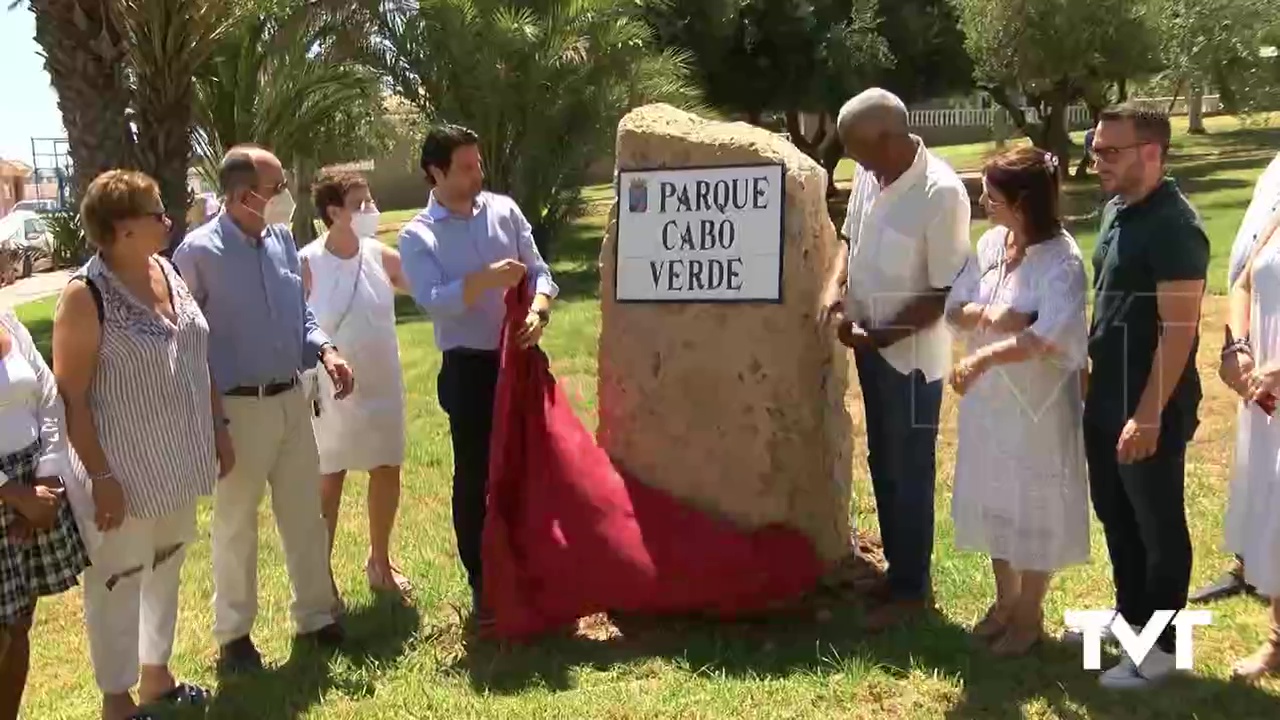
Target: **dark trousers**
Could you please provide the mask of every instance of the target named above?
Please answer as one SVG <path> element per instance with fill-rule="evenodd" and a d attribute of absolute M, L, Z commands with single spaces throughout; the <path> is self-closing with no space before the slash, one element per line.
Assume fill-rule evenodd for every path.
<path fill-rule="evenodd" d="M 868 460 L 875 497 L 883 547 L 888 566 L 888 581 L 891 594 L 898 599 L 922 599 L 929 593 L 931 557 L 934 538 L 934 504 L 936 469 L 936 447 L 943 381 L 927 382 L 919 369 L 904 375 L 895 368 L 876 350 L 858 350 L 855 357 L 865 407 Z"/>
<path fill-rule="evenodd" d="M 458 552 L 472 590 L 473 601 L 479 601 L 482 580 L 481 559 L 482 536 L 486 509 L 490 438 L 493 421 L 493 407 L 499 368 L 499 358 L 496 352 L 460 349 L 445 351 L 437 381 L 438 401 L 448 417 L 454 458 L 452 513 Z"/>
<path fill-rule="evenodd" d="M 1155 610 L 1182 610 L 1186 605 L 1192 566 L 1192 548 L 1186 519 L 1184 501 L 1185 442 L 1171 433 L 1162 433 L 1156 452 L 1145 460 L 1125 465 L 1117 461 L 1118 431 L 1108 431 L 1086 421 L 1084 431 L 1092 501 L 1096 515 L 1103 526 L 1113 570 L 1117 609 L 1127 622 L 1140 628 L 1147 624 Z M 1175 635 L 1171 624 L 1159 638 L 1158 645 L 1163 651 L 1173 652 Z"/>

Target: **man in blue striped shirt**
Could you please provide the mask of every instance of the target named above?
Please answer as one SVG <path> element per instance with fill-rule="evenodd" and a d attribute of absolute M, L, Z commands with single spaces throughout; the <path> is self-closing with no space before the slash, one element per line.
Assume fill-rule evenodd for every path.
<path fill-rule="evenodd" d="M 529 284 L 532 299 L 519 340 L 526 347 L 537 343 L 549 319 L 549 309 L 559 290 L 533 240 L 530 225 L 512 198 L 482 191 L 483 173 L 477 135 L 457 125 L 431 129 L 422 147 L 421 166 L 432 189 L 427 207 L 402 230 L 399 240 L 403 269 L 415 300 L 433 319 L 436 343 L 443 355 L 437 386 L 438 402 L 449 418 L 454 457 L 453 518 L 459 555 L 468 577 L 477 619 L 481 619 L 481 538 L 485 514 L 490 436 L 499 363 L 498 350 L 504 318 L 506 290 L 523 280 Z"/>
<path fill-rule="evenodd" d="M 222 162 L 219 179 L 225 201 L 222 213 L 190 234 L 175 252 L 173 260 L 209 322 L 211 379 L 221 395 L 236 458 L 234 469 L 217 484 L 212 537 L 215 592 L 214 634 L 220 646 L 219 668 L 228 672 L 261 668 L 261 658 L 250 637 L 257 612 L 257 509 L 268 482 L 294 595 L 292 614 L 298 636 L 332 647 L 343 639 L 334 615 L 337 604 L 329 571 L 327 529 L 321 511 L 318 452 L 311 423 L 310 408 L 299 379 L 300 373 L 321 363 L 344 398 L 355 386 L 350 369 L 318 325 L 304 298 L 296 245 L 288 227 L 294 207 L 279 159 L 264 149 L 242 145 L 230 150 Z"/>

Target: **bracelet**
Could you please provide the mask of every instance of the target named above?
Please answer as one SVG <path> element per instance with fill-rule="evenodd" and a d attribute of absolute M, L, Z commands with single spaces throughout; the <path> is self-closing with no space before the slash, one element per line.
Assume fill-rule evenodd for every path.
<path fill-rule="evenodd" d="M 95 474 L 90 475 L 90 481 L 98 481 L 108 479 L 114 479 L 114 476 L 111 470 L 108 470 L 101 473 Z"/>
<path fill-rule="evenodd" d="M 1241 352 L 1252 357 L 1253 353 L 1251 347 L 1247 338 L 1237 338 L 1223 347 L 1220 357 L 1225 358 L 1230 354 L 1236 352 Z"/>

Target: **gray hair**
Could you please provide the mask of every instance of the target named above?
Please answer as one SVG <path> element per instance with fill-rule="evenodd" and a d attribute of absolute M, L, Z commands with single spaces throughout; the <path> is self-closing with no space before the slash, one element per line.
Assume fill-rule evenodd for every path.
<path fill-rule="evenodd" d="M 256 146 L 248 145 L 239 145 L 230 149 L 224 156 L 220 164 L 218 174 L 219 188 L 223 197 L 229 197 L 232 192 L 246 188 L 256 188 L 258 184 L 258 175 L 254 153 Z"/>
<path fill-rule="evenodd" d="M 850 99 L 842 106 L 837 117 L 837 130 L 842 136 L 854 127 L 867 127 L 879 133 L 888 132 L 897 132 L 905 135 L 909 130 L 907 107 L 899 97 L 889 91 L 879 88 L 870 88 Z"/>

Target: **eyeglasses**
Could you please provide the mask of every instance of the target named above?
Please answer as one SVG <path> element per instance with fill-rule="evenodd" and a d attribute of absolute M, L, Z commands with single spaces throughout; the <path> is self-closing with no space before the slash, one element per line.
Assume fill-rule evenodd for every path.
<path fill-rule="evenodd" d="M 1094 145 L 1092 149 L 1092 160 L 1095 164 L 1099 161 L 1108 162 L 1114 162 L 1121 152 L 1122 152 L 1153 143 L 1141 142 L 1136 143 L 1124 146 L 1102 146 Z"/>

